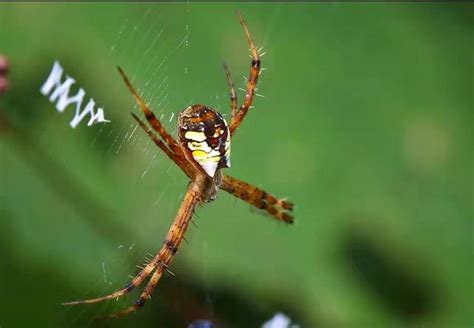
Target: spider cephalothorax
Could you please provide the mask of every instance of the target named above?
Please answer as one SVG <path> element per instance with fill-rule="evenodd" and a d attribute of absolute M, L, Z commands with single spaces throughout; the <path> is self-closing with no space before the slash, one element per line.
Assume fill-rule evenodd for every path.
<path fill-rule="evenodd" d="M 212 109 L 202 105 L 192 105 L 185 110 L 179 115 L 178 126 L 179 139 L 187 154 L 189 156 L 211 177 L 215 176 L 217 170 L 230 167 L 230 131 L 227 123 L 221 114 Z"/>

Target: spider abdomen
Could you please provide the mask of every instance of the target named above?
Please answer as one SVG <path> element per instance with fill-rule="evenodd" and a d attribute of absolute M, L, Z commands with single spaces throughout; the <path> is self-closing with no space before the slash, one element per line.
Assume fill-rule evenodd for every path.
<path fill-rule="evenodd" d="M 227 123 L 221 114 L 212 109 L 202 105 L 193 105 L 184 110 L 179 116 L 179 124 L 178 129 L 180 142 L 184 148 L 188 151 L 188 155 L 211 177 L 215 176 L 217 170 L 230 167 L 230 131 Z"/>

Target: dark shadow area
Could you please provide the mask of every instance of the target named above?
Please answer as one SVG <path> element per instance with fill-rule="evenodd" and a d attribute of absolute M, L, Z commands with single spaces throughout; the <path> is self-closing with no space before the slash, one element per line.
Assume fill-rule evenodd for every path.
<path fill-rule="evenodd" d="M 381 246 L 360 232 L 350 231 L 345 238 L 343 249 L 343 257 L 350 269 L 369 291 L 376 296 L 380 304 L 384 306 L 386 310 L 407 321 L 414 321 L 436 312 L 440 298 L 439 289 L 436 285 L 432 284 L 424 272 L 424 268 L 420 265 L 420 271 L 414 273 L 413 265 L 409 265 L 383 248 L 388 245 Z M 410 254 L 409 250 L 403 254 Z"/>
<path fill-rule="evenodd" d="M 161 286 L 161 291 L 156 292 L 165 294 L 166 300 L 153 305 L 153 314 L 157 310 L 156 305 L 162 310 L 162 315 L 153 315 L 154 326 L 173 327 L 186 327 L 190 323 L 198 319 L 205 319 L 211 321 L 215 327 L 259 327 L 277 312 L 283 312 L 293 320 L 303 326 L 307 326 L 296 309 L 289 304 L 281 301 L 286 299 L 284 295 L 275 295 L 262 298 L 249 297 L 245 290 L 236 290 L 235 287 L 217 284 L 212 286 L 205 286 L 181 274 L 180 277 L 171 277 L 165 280 Z M 168 322 L 163 321 L 166 316 Z M 180 270 L 184 272 L 190 271 Z"/>

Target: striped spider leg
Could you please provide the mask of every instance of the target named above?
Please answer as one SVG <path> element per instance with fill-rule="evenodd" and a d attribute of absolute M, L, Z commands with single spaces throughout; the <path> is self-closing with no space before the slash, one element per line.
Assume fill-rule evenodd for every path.
<path fill-rule="evenodd" d="M 234 196 L 254 206 L 259 209 L 263 210 L 278 220 L 288 223 L 294 223 L 294 218 L 288 212 L 293 210 L 294 204 L 284 199 L 279 199 L 267 192 L 259 188 L 233 177 L 224 174 L 220 187 L 222 189 Z"/>
<path fill-rule="evenodd" d="M 124 310 L 106 316 L 106 318 L 117 318 L 136 311 L 149 299 L 160 278 L 170 265 L 183 239 L 190 222 L 197 207 L 215 199 L 220 188 L 258 208 L 264 210 L 279 220 L 289 223 L 293 223 L 293 217 L 287 212 L 293 210 L 293 204 L 283 199 L 279 199 L 264 191 L 240 180 L 223 174 L 220 170 L 230 167 L 230 143 L 232 134 L 242 121 L 252 102 L 254 92 L 260 69 L 260 61 L 258 53 L 253 44 L 250 34 L 242 17 L 238 14 L 253 55 L 251 71 L 247 88 L 248 95 L 243 105 L 237 111 L 237 100 L 229 69 L 225 67 L 227 77 L 231 93 L 232 122 L 230 127 L 222 115 L 213 109 L 197 104 L 189 107 L 179 114 L 178 125 L 178 142 L 173 138 L 166 130 L 134 88 L 121 68 L 118 68 L 123 79 L 149 124 L 152 130 L 132 112 L 132 116 L 154 142 L 170 159 L 174 161 L 191 180 L 183 200 L 174 221 L 160 250 L 150 262 L 123 288 L 112 293 L 99 298 L 62 303 L 65 305 L 90 304 L 121 297 L 129 293 L 151 275 L 150 279 L 135 303 Z"/>
<path fill-rule="evenodd" d="M 192 162 L 187 161 L 183 149 L 165 129 L 157 118 L 137 92 L 122 69 L 118 67 L 119 72 L 132 95 L 142 111 L 150 125 L 160 136 L 163 140 L 159 139 L 134 113 L 131 113 L 133 117 L 160 149 L 164 151 L 170 159 L 174 161 L 185 173 L 191 179 L 196 175 L 196 165 Z M 162 141 L 166 141 L 166 144 Z"/>

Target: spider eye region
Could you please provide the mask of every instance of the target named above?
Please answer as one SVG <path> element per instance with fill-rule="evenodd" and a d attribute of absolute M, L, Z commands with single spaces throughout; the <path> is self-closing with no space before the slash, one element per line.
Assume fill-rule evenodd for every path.
<path fill-rule="evenodd" d="M 182 146 L 186 148 L 194 159 L 210 177 L 214 177 L 216 170 L 230 167 L 230 131 L 227 123 L 221 114 L 210 108 L 200 105 L 194 105 L 189 107 L 180 114 L 179 119 L 179 138 Z"/>

